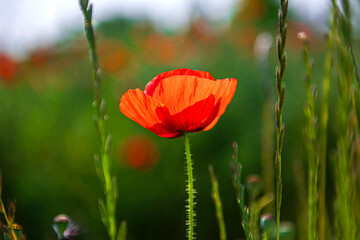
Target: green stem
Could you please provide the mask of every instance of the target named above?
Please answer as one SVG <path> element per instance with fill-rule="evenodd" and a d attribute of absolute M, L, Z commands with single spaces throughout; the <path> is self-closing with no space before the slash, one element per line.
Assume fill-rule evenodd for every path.
<path fill-rule="evenodd" d="M 308 238 L 310 240 L 314 240 L 318 239 L 318 200 L 317 196 L 318 192 L 318 159 L 319 157 L 317 145 L 317 118 L 315 112 L 315 90 L 312 85 L 311 79 L 312 73 L 312 68 L 313 62 L 309 55 L 309 40 L 306 33 L 302 32 L 297 35 L 303 42 L 303 48 L 302 50 L 303 60 L 306 68 L 305 83 L 307 95 L 307 100 L 306 105 L 304 111 L 306 119 L 306 126 L 305 130 L 306 136 L 306 145 L 308 152 L 308 165 L 309 169 L 308 176 Z"/>
<path fill-rule="evenodd" d="M 105 197 L 106 207 L 101 204 L 100 209 L 102 220 L 108 231 L 109 236 L 111 240 L 116 240 L 116 217 L 115 219 L 117 191 L 115 184 L 115 178 L 111 176 L 111 153 L 110 149 L 111 145 L 111 136 L 106 132 L 105 121 L 106 116 L 105 109 L 105 102 L 102 98 L 101 77 L 101 70 L 99 66 L 98 57 L 96 50 L 95 37 L 92 22 L 92 5 L 86 0 L 80 0 L 80 4 L 84 17 L 85 34 L 89 45 L 89 56 L 92 69 L 94 92 L 94 105 L 96 114 L 94 118 L 95 125 L 99 144 L 99 153 L 100 159 L 95 157 L 96 162 L 95 166 L 98 174 L 103 183 Z"/>
<path fill-rule="evenodd" d="M 337 69 L 339 85 L 339 96 L 338 127 L 339 131 L 338 150 L 338 158 L 335 164 L 336 190 L 337 188 L 336 203 L 336 234 L 339 239 L 356 239 L 357 226 L 355 219 L 353 198 L 355 189 L 351 173 L 352 168 L 351 165 L 354 160 L 355 141 L 358 137 L 357 121 L 355 101 L 355 93 L 352 73 L 353 67 L 353 63 L 350 55 L 351 37 L 351 21 L 349 9 L 349 2 L 345 0 L 342 1 L 342 6 L 344 7 L 345 17 L 340 10 L 335 0 L 333 0 L 334 13 L 336 13 L 335 34 L 334 44 L 338 60 L 336 65 Z M 346 19 L 344 28 L 344 18 Z"/>
<path fill-rule="evenodd" d="M 218 221 L 219 229 L 220 240 L 225 240 L 227 239 L 226 234 L 225 223 L 223 215 L 222 203 L 220 197 L 219 191 L 218 182 L 215 176 L 214 171 L 212 166 L 209 166 L 210 180 L 211 178 L 212 188 L 212 197 L 215 205 L 216 211 L 216 216 Z"/>
<path fill-rule="evenodd" d="M 320 118 L 319 131 L 320 152 L 319 157 L 319 235 L 320 239 L 326 239 L 326 201 L 325 203 L 326 195 L 326 168 L 327 158 L 326 154 L 327 148 L 327 131 L 328 119 L 329 103 L 330 81 L 332 65 L 333 46 L 335 30 L 335 23 L 336 19 L 335 8 L 333 8 L 332 18 L 330 24 L 330 30 L 328 38 L 328 43 L 326 56 L 325 61 L 325 75 L 323 80 L 322 89 L 322 106 Z"/>
<path fill-rule="evenodd" d="M 187 185 L 188 197 L 188 204 L 187 208 L 188 214 L 188 223 L 187 221 L 188 227 L 188 240 L 192 240 L 193 239 L 194 231 L 194 214 L 195 216 L 194 207 L 194 195 L 193 176 L 192 161 L 191 157 L 189 139 L 187 134 L 185 134 L 184 137 L 185 151 L 187 163 L 187 169 L 188 181 Z"/>
<path fill-rule="evenodd" d="M 251 240 L 253 239 L 251 233 L 250 235 L 249 227 L 250 223 L 249 222 L 249 215 L 250 211 L 248 207 L 245 205 L 244 192 L 245 187 L 244 186 L 241 182 L 242 166 L 242 162 L 239 160 L 238 155 L 238 146 L 236 142 L 234 142 L 233 145 L 233 181 L 234 187 L 236 191 L 237 200 L 241 211 L 242 219 L 242 226 L 247 240 Z"/>
<path fill-rule="evenodd" d="M 277 240 L 279 240 L 280 236 L 279 230 L 280 222 L 280 214 L 282 198 L 282 172 L 281 168 L 282 164 L 282 152 L 284 133 L 283 117 L 282 113 L 283 109 L 285 95 L 284 72 L 285 74 L 286 58 L 285 48 L 286 40 L 287 26 L 286 22 L 288 9 L 288 0 L 280 0 L 280 7 L 278 19 L 279 26 L 279 30 L 277 40 L 277 46 L 278 66 L 276 70 L 276 84 L 277 88 L 278 96 L 275 108 L 277 131 L 276 156 L 275 154 L 276 183 L 276 214 L 277 236 Z"/>

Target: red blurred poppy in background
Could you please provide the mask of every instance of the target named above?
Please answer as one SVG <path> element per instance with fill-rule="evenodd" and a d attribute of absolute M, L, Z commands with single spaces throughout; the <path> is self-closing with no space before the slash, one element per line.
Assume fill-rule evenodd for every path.
<path fill-rule="evenodd" d="M 230 102 L 236 90 L 237 80 L 233 78 L 222 79 L 217 81 L 207 72 L 183 68 L 161 73 L 151 80 L 146 86 L 145 91 L 138 89 L 132 89 L 127 91 L 121 98 L 119 107 L 122 113 L 132 120 L 161 137 L 168 138 L 174 138 L 182 136 L 185 132 L 191 132 L 208 131 L 216 124 Z"/>
<path fill-rule="evenodd" d="M 16 64 L 15 60 L 12 57 L 7 54 L 3 53 L 0 52 L 0 79 L 4 79 L 6 81 L 4 82 L 10 83 L 14 81 L 16 70 Z"/>
<path fill-rule="evenodd" d="M 123 156 L 120 159 L 124 160 L 125 164 L 128 166 L 138 170 L 142 170 L 146 171 L 151 169 L 157 165 L 159 159 L 159 155 L 160 155 L 158 146 L 154 140 L 144 135 L 140 135 L 136 136 L 133 136 L 126 139 L 119 146 L 118 151 L 118 155 Z"/>

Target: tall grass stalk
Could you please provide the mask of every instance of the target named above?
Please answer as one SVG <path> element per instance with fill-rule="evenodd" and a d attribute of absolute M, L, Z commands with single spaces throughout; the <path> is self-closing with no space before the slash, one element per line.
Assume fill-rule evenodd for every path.
<path fill-rule="evenodd" d="M 315 113 L 315 100 L 316 90 L 311 81 L 312 73 L 313 60 L 309 57 L 309 41 L 308 37 L 305 32 L 298 33 L 298 38 L 303 41 L 303 46 L 302 53 L 306 71 L 305 79 L 305 83 L 307 95 L 307 99 L 306 104 L 304 111 L 305 116 L 306 120 L 306 127 L 305 131 L 306 137 L 306 145 L 308 156 L 308 226 L 308 240 L 318 240 L 318 196 L 317 198 L 318 190 L 318 170 L 319 152 L 317 140 L 318 139 L 317 128 L 317 117 Z"/>
<path fill-rule="evenodd" d="M 354 203 L 353 198 L 355 189 L 350 170 L 350 165 L 353 161 L 354 154 L 351 153 L 354 148 L 355 140 L 358 136 L 357 122 L 355 102 L 355 89 L 352 72 L 353 70 L 353 60 L 351 57 L 351 26 L 350 7 L 348 1 L 342 1 L 342 6 L 344 10 L 344 15 L 340 10 L 335 0 L 332 0 L 335 15 L 336 15 L 334 44 L 337 57 L 337 64 L 339 96 L 338 125 L 339 132 L 338 143 L 338 155 L 335 164 L 336 190 L 337 190 L 336 201 L 336 234 L 339 239 L 347 239 L 351 240 L 355 239 L 357 230 L 354 213 Z"/>
<path fill-rule="evenodd" d="M 187 215 L 187 220 L 186 224 L 188 225 L 187 233 L 188 237 L 188 240 L 192 240 L 194 237 L 195 214 L 194 207 L 195 203 L 194 201 L 195 195 L 194 197 L 195 190 L 194 190 L 193 169 L 193 165 L 191 157 L 189 139 L 188 134 L 185 134 L 184 136 L 185 152 L 187 164 L 187 172 L 188 178 L 187 183 L 187 187 L 186 189 L 188 193 L 188 205 L 186 205 Z"/>
<path fill-rule="evenodd" d="M 105 101 L 102 97 L 101 76 L 101 70 L 99 66 L 98 55 L 97 55 L 94 31 L 92 24 L 92 4 L 89 4 L 88 0 L 80 0 L 80 4 L 84 19 L 85 34 L 89 45 L 89 54 L 92 71 L 94 91 L 94 100 L 93 105 L 95 108 L 95 112 L 94 119 L 97 135 L 99 146 L 98 154 L 95 155 L 95 165 L 97 173 L 103 184 L 105 197 L 105 200 L 99 198 L 99 209 L 102 221 L 106 227 L 111 240 L 120 239 L 125 239 L 124 227 L 120 227 L 121 231 L 117 231 L 116 218 L 116 209 L 117 193 L 116 178 L 111 175 L 111 136 L 107 133 L 105 121 L 107 117 L 105 110 Z M 121 226 L 125 226 L 123 222 Z"/>
<path fill-rule="evenodd" d="M 236 191 L 237 196 L 237 200 L 241 211 L 242 219 L 242 226 L 247 240 L 253 240 L 253 239 L 250 234 L 249 229 L 249 209 L 245 204 L 244 190 L 245 188 L 241 181 L 242 168 L 242 164 L 238 157 L 238 146 L 236 142 L 234 142 L 233 145 L 233 157 L 232 155 L 233 161 L 232 167 L 233 169 L 233 181 L 234 187 Z"/>
<path fill-rule="evenodd" d="M 333 64 L 333 46 L 335 31 L 335 25 L 336 17 L 335 8 L 332 8 L 332 14 L 330 22 L 327 46 L 327 52 L 326 52 L 324 69 L 325 71 L 322 86 L 321 111 L 320 115 L 319 130 L 319 171 L 319 236 L 321 240 L 326 238 L 326 219 L 327 214 L 326 207 L 326 177 L 327 155 L 327 136 L 329 108 L 329 102 L 330 84 L 331 72 Z"/>
<path fill-rule="evenodd" d="M 219 191 L 218 182 L 215 176 L 214 171 L 212 166 L 209 166 L 209 172 L 212 185 L 212 197 L 215 205 L 216 211 L 216 215 L 219 227 L 219 239 L 221 240 L 225 240 L 227 239 L 226 235 L 225 220 L 224 222 L 222 203 L 220 198 Z"/>
<path fill-rule="evenodd" d="M 277 234 L 277 240 L 279 240 L 280 213 L 281 209 L 282 195 L 282 172 L 281 168 L 282 164 L 282 151 L 284 135 L 284 130 L 283 117 L 282 112 L 284 103 L 285 91 L 284 77 L 286 62 L 286 55 L 285 50 L 287 27 L 287 23 L 286 23 L 288 8 L 288 0 L 280 0 L 280 7 L 278 19 L 279 30 L 276 45 L 277 43 L 277 47 L 278 65 L 276 69 L 276 84 L 277 88 L 278 96 L 275 109 L 277 132 L 276 153 L 275 158 L 276 180 L 276 212 Z"/>

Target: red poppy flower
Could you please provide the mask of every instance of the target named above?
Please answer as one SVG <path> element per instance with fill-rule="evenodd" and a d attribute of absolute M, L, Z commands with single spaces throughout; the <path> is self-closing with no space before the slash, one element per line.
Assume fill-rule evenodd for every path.
<path fill-rule="evenodd" d="M 122 113 L 129 118 L 149 130 L 162 137 L 169 138 L 175 138 L 181 136 L 187 132 L 209 131 L 216 124 L 230 102 L 236 90 L 237 81 L 234 77 L 216 81 L 209 73 L 202 71 L 187 69 L 184 68 L 162 73 L 153 78 L 146 86 L 145 91 L 138 89 L 132 89 L 127 91 L 121 98 L 119 107 Z"/>

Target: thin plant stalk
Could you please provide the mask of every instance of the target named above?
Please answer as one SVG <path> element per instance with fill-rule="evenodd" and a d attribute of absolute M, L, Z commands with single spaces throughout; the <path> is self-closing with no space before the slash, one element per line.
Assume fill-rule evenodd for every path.
<path fill-rule="evenodd" d="M 225 240 L 227 239 L 226 235 L 225 220 L 224 222 L 222 203 L 220 197 L 219 191 L 218 182 L 215 176 L 214 171 L 212 166 L 209 166 L 210 180 L 211 178 L 212 188 L 212 197 L 215 205 L 216 211 L 216 215 L 219 227 L 219 239 L 221 240 Z"/>
<path fill-rule="evenodd" d="M 286 63 L 286 55 L 285 50 L 287 27 L 287 23 L 286 23 L 288 8 L 288 0 L 280 0 L 280 6 L 278 20 L 279 29 L 277 40 L 277 47 L 278 65 L 276 69 L 276 84 L 277 88 L 278 96 L 275 108 L 276 121 L 277 131 L 276 152 L 275 157 L 276 181 L 276 214 L 277 236 L 277 240 L 279 240 L 280 236 L 279 228 L 280 224 L 280 216 L 282 197 L 282 172 L 281 168 L 282 164 L 282 151 L 284 135 L 284 131 L 283 114 L 282 114 L 284 102 L 285 92 L 284 76 Z"/>
<path fill-rule="evenodd" d="M 117 238 L 116 216 L 115 218 L 117 194 L 116 182 L 116 178 L 111 175 L 111 136 L 107 133 L 105 121 L 107 117 L 105 110 L 105 102 L 102 97 L 101 76 L 101 70 L 99 66 L 98 55 L 97 55 L 94 31 L 92 24 L 92 4 L 89 4 L 88 0 L 80 0 L 81 9 L 84 16 L 84 21 L 85 33 L 89 46 L 89 54 L 92 72 L 94 91 L 94 100 L 93 105 L 95 108 L 94 120 L 99 146 L 98 154 L 95 155 L 95 165 L 97 173 L 103 184 L 104 190 L 105 200 L 99 199 L 99 208 L 102 221 L 106 227 L 111 240 L 120 239 L 124 236 L 123 231 L 118 231 L 118 236 Z"/>
<path fill-rule="evenodd" d="M 187 183 L 188 201 L 188 205 L 186 206 L 187 212 L 187 223 L 188 227 L 187 232 L 188 236 L 188 240 L 193 240 L 194 236 L 194 224 L 195 220 L 194 201 L 194 191 L 193 170 L 193 165 L 191 157 L 189 139 L 188 134 L 185 134 L 184 137 L 185 152 L 187 165 L 187 172 L 188 178 Z"/>
<path fill-rule="evenodd" d="M 308 169 L 309 167 L 308 176 L 308 240 L 318 240 L 318 200 L 317 196 L 318 192 L 318 165 L 319 157 L 317 139 L 318 139 L 317 130 L 317 117 L 315 113 L 315 98 L 316 92 L 315 88 L 312 84 L 311 80 L 312 74 L 312 70 L 313 62 L 309 55 L 309 40 L 305 32 L 300 32 L 298 35 L 299 39 L 303 41 L 303 47 L 302 52 L 304 64 L 306 69 L 305 82 L 307 97 L 306 105 L 304 110 L 306 121 L 306 127 L 305 131 L 306 135 L 306 144 L 308 156 Z"/>
<path fill-rule="evenodd" d="M 327 214 L 326 207 L 326 176 L 327 154 L 327 136 L 329 109 L 329 101 L 330 85 L 331 71 L 333 64 L 333 46 L 335 31 L 335 23 L 336 19 L 335 8 L 332 8 L 332 16 L 330 22 L 330 30 L 328 35 L 327 50 L 324 69 L 325 73 L 322 84 L 322 90 L 321 109 L 319 127 L 319 167 L 319 239 L 326 239 L 326 218 Z"/>
<path fill-rule="evenodd" d="M 249 226 L 249 217 L 250 213 L 249 209 L 245 204 L 245 199 L 244 195 L 245 189 L 244 185 L 241 183 L 242 165 L 242 164 L 238 157 L 238 146 L 236 142 L 234 142 L 233 145 L 233 157 L 232 155 L 233 161 L 232 167 L 233 169 L 233 181 L 234 187 L 236 191 L 237 200 L 241 211 L 242 219 L 242 226 L 247 240 L 253 240 L 252 236 L 250 235 Z"/>

